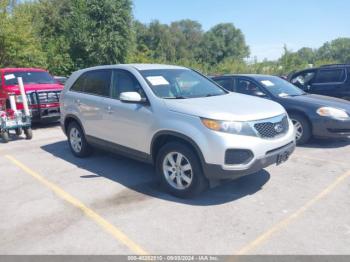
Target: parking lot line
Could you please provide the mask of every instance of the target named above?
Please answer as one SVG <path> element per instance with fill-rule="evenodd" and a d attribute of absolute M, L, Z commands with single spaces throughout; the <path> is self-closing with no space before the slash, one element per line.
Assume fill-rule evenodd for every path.
<path fill-rule="evenodd" d="M 5 155 L 5 159 L 6 158 L 23 171 L 37 180 L 42 184 L 51 190 L 57 195 L 69 203 L 82 211 L 87 216 L 113 236 L 114 238 L 127 247 L 133 252 L 139 255 L 144 255 L 148 254 L 145 250 L 129 238 L 128 236 L 115 226 L 110 223 L 94 211 L 86 206 L 80 201 L 68 193 L 58 186 L 47 180 L 43 177 L 10 155 Z"/>
<path fill-rule="evenodd" d="M 303 214 L 307 210 L 313 205 L 320 200 L 330 193 L 343 181 L 350 176 L 350 171 L 349 171 L 339 177 L 333 182 L 329 185 L 321 192 L 317 195 L 296 211 L 286 218 L 282 220 L 263 233 L 254 240 L 241 248 L 234 254 L 238 255 L 243 255 L 247 254 L 261 245 L 272 237 L 272 236 L 280 231 Z"/>
<path fill-rule="evenodd" d="M 332 160 L 319 158 L 305 155 L 297 153 L 293 157 L 297 159 L 299 158 L 304 159 L 315 161 L 317 161 L 327 163 L 341 165 L 348 165 L 350 164 L 342 161 L 340 161 Z"/>

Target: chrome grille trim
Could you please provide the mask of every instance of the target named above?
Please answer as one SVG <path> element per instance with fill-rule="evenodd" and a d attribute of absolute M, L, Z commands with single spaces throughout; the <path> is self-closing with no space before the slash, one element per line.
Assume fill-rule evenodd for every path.
<path fill-rule="evenodd" d="M 259 137 L 266 139 L 272 139 L 280 137 L 287 133 L 289 130 L 289 120 L 288 115 L 284 114 L 273 118 L 266 119 L 258 121 L 255 121 L 252 125 L 253 128 Z"/>

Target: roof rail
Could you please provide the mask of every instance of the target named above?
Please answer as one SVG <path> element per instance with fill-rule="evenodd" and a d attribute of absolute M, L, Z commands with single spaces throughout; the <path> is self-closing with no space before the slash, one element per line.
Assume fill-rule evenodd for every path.
<path fill-rule="evenodd" d="M 346 66 L 350 66 L 350 64 L 328 64 L 320 66 L 321 67 L 337 67 Z"/>

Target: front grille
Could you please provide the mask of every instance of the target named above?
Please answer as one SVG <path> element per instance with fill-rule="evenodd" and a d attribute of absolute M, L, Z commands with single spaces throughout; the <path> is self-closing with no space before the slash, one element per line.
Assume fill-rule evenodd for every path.
<path fill-rule="evenodd" d="M 263 138 L 274 138 L 284 134 L 288 132 L 289 128 L 289 123 L 288 118 L 289 117 L 285 116 L 280 121 L 272 120 L 264 122 L 261 122 L 254 124 L 254 128 L 258 131 L 259 135 Z"/>
<path fill-rule="evenodd" d="M 41 92 L 37 92 L 37 96 L 40 104 L 58 103 L 61 91 L 39 91 Z"/>
<path fill-rule="evenodd" d="M 32 92 L 27 94 L 29 104 L 31 105 L 48 104 L 55 103 L 59 103 L 59 99 L 61 91 L 57 90 L 52 91 L 50 90 L 46 91 L 40 91 Z"/>

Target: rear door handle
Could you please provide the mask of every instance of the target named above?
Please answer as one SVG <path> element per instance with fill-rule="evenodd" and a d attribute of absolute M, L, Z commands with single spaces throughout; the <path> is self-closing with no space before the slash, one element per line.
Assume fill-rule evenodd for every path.
<path fill-rule="evenodd" d="M 110 106 L 107 107 L 107 112 L 108 114 L 112 114 L 113 112 L 112 107 Z"/>

